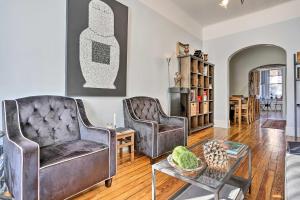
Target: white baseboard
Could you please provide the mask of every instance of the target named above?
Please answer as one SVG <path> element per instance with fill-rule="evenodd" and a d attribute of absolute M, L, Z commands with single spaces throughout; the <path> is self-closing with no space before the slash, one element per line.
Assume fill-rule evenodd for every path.
<path fill-rule="evenodd" d="M 230 128 L 229 123 L 227 121 L 223 120 L 214 120 L 214 127 L 225 128 L 227 129 Z"/>

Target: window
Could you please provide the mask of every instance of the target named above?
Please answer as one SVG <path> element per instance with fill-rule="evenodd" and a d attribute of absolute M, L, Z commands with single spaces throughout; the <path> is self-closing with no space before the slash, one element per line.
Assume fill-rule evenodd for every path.
<path fill-rule="evenodd" d="M 276 97 L 281 98 L 282 96 L 282 69 L 272 69 L 274 70 L 270 70 L 270 74 L 269 91 L 270 97 Z"/>
<path fill-rule="evenodd" d="M 269 70 L 263 70 L 261 73 L 261 86 L 260 91 L 261 89 L 261 96 L 266 99 L 269 98 L 281 98 L 282 96 L 283 80 L 282 73 L 282 69 L 273 69 Z"/>

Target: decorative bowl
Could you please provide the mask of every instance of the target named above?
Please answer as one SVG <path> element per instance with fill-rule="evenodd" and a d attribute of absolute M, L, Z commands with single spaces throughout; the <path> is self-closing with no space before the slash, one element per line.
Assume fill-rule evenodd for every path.
<path fill-rule="evenodd" d="M 198 162 L 198 167 L 194 169 L 186 169 L 182 168 L 175 163 L 172 157 L 172 154 L 170 154 L 167 158 L 168 163 L 173 167 L 181 174 L 187 176 L 195 176 L 200 173 L 200 172 L 206 168 L 206 166 L 205 162 L 204 162 L 199 158 L 197 158 Z"/>

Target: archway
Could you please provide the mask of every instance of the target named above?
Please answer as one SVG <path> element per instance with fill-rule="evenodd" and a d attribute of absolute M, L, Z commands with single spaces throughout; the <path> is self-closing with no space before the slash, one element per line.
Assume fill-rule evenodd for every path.
<path fill-rule="evenodd" d="M 228 86 L 229 88 L 228 93 L 229 97 L 233 95 L 237 95 L 248 96 L 250 92 L 249 91 L 249 73 L 253 70 L 261 69 L 273 66 L 273 67 L 278 66 L 286 66 L 287 58 L 285 49 L 281 47 L 275 45 L 269 44 L 257 44 L 259 45 L 254 45 L 239 49 L 232 54 L 228 59 L 228 79 L 229 81 Z M 283 91 L 283 99 L 286 103 L 286 89 L 284 84 Z M 284 103 L 283 107 L 284 115 L 284 119 L 285 117 L 286 106 Z M 284 76 L 286 76 L 286 67 L 284 69 Z M 229 109 L 230 112 L 230 106 Z M 230 120 L 230 114 L 229 117 Z"/>

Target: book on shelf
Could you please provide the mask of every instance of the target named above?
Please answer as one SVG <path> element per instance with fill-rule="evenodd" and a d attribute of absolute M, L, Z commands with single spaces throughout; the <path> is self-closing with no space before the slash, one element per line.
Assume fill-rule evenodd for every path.
<path fill-rule="evenodd" d="M 203 91 L 203 101 L 207 101 L 208 100 L 207 95 L 207 91 Z"/>
<path fill-rule="evenodd" d="M 202 96 L 199 95 L 197 98 L 199 103 L 202 102 Z"/>
<path fill-rule="evenodd" d="M 203 76 L 208 76 L 208 68 L 206 64 L 203 69 Z"/>
<path fill-rule="evenodd" d="M 190 115 L 192 116 L 196 116 L 197 114 L 197 103 L 190 103 Z"/>
<path fill-rule="evenodd" d="M 299 81 L 300 77 L 300 67 L 295 68 L 297 69 L 297 78 Z"/>
<path fill-rule="evenodd" d="M 203 113 L 205 114 L 209 113 L 209 103 L 207 102 L 203 102 Z"/>
<path fill-rule="evenodd" d="M 236 142 L 230 141 L 224 141 L 224 146 L 228 155 L 231 156 L 238 156 L 242 153 L 243 153 L 244 148 L 245 150 L 246 145 Z"/>
<path fill-rule="evenodd" d="M 190 101 L 196 101 L 196 90 L 194 89 L 193 88 L 190 92 Z"/>

